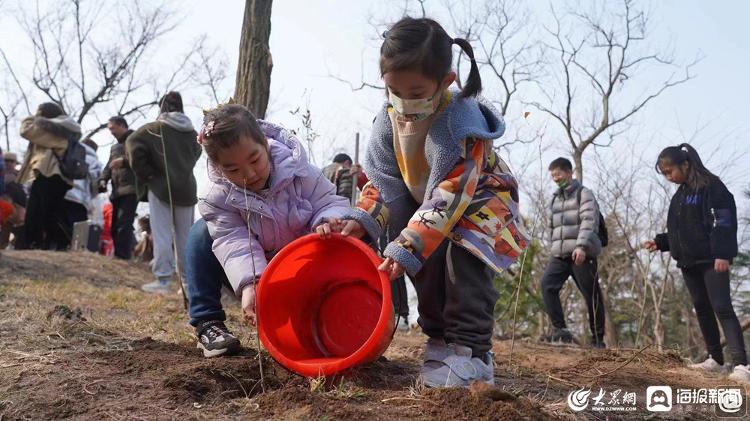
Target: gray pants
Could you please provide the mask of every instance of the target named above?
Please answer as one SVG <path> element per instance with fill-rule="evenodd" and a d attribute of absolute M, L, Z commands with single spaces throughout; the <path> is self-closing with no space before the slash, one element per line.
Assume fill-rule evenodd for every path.
<path fill-rule="evenodd" d="M 426 335 L 432 338 L 443 338 L 449 343 L 457 343 L 471 348 L 474 356 L 480 356 L 491 349 L 491 341 L 494 325 L 494 307 L 499 295 L 492 283 L 494 271 L 465 249 L 446 239 L 425 263 L 421 271 L 416 274 L 414 283 L 419 302 L 419 324 Z"/>
<path fill-rule="evenodd" d="M 153 236 L 154 258 L 152 262 L 152 270 L 157 279 L 171 277 L 174 273 L 176 264 L 174 258 L 172 232 L 172 220 L 169 203 L 162 201 L 150 191 L 148 192 L 150 220 Z M 185 280 L 184 263 L 184 252 L 187 241 L 187 236 L 193 223 L 194 213 L 194 206 L 173 206 L 176 243 L 180 265 L 180 273 Z"/>

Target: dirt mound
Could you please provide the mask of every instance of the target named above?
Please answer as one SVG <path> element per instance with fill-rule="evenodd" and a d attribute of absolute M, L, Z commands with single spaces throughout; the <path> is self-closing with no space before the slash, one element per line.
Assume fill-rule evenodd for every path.
<path fill-rule="evenodd" d="M 432 403 L 423 407 L 428 410 L 428 415 L 435 418 L 477 420 L 545 420 L 551 418 L 547 415 L 543 415 L 541 406 L 524 397 L 517 397 L 498 388 L 485 385 L 477 385 L 470 389 L 457 388 L 451 389 L 439 389 L 429 390 L 424 393 L 424 399 Z"/>
<path fill-rule="evenodd" d="M 244 350 L 236 356 L 205 359 L 195 345 L 194 329 L 188 325 L 180 295 L 155 296 L 142 293 L 137 287 L 151 276 L 145 269 L 87 253 L 8 252 L 3 254 L 0 269 L 0 344 L 0 419 L 120 418 L 147 419 L 314 419 L 397 420 L 401 419 L 512 420 L 575 419 L 643 419 L 651 414 L 644 407 L 646 386 L 668 384 L 674 387 L 707 388 L 729 385 L 725 377 L 709 377 L 686 369 L 679 354 L 648 349 L 591 350 L 572 346 L 562 347 L 526 340 L 495 342 L 495 387 L 478 385 L 468 389 L 427 390 L 417 382 L 425 338 L 419 332 L 397 333 L 383 359 L 329 379 L 305 379 L 286 371 L 261 351 L 263 374 L 261 374 L 256 332 L 244 324 L 238 306 L 227 306 L 227 324 L 243 342 Z M 638 410 L 630 413 L 571 412 L 566 401 L 569 392 L 583 388 L 637 392 Z M 705 420 L 707 414 L 686 412 L 673 417 Z"/>

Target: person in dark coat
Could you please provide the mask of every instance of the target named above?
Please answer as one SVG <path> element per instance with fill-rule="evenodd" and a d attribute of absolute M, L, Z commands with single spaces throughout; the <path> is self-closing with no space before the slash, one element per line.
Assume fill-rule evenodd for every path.
<path fill-rule="evenodd" d="M 133 133 L 129 128 L 127 121 L 121 116 L 114 116 L 109 119 L 107 126 L 110 132 L 117 142 L 110 150 L 110 157 L 98 181 L 99 192 L 103 193 L 107 191 L 107 185 L 111 180 L 112 188 L 110 198 L 113 207 L 112 218 L 112 235 L 114 246 L 114 257 L 127 260 L 131 258 L 134 245 L 133 241 L 134 222 L 138 201 L 135 176 L 130 163 L 126 155 L 125 142 L 129 135 Z"/>
<path fill-rule="evenodd" d="M 659 234 L 652 240 L 645 241 L 642 246 L 651 251 L 669 252 L 681 270 L 692 301 L 709 356 L 704 362 L 688 365 L 692 369 L 721 374 L 731 371 L 730 379 L 750 383 L 750 368 L 740 323 L 732 305 L 729 269 L 733 260 L 738 255 L 736 205 L 733 196 L 722 181 L 705 167 L 697 152 L 691 145 L 684 143 L 666 148 L 659 155 L 656 166 L 657 171 L 669 181 L 680 185 L 671 200 L 667 220 L 667 232 Z M 734 365 L 725 364 L 719 329 L 719 323 L 723 331 Z"/>

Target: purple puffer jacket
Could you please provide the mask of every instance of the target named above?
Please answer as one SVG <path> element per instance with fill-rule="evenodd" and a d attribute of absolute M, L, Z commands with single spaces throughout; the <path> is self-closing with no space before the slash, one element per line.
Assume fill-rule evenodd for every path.
<path fill-rule="evenodd" d="M 237 186 L 222 177 L 220 171 L 209 162 L 209 190 L 205 197 L 199 199 L 199 211 L 207 223 L 210 234 L 213 239 L 213 251 L 223 268 L 236 294 L 240 297 L 243 288 L 259 278 L 271 257 L 292 241 L 313 231 L 316 226 L 330 218 L 339 218 L 349 210 L 349 202 L 344 198 L 336 195 L 335 186 L 323 176 L 321 170 L 308 163 L 305 152 L 299 141 L 291 133 L 280 127 L 267 122 L 259 121 L 262 130 L 267 137 L 273 166 L 269 189 L 255 193 Z"/>

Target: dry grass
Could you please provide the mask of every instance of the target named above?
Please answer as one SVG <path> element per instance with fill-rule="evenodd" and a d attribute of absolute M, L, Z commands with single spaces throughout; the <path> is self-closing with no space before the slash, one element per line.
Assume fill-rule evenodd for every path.
<path fill-rule="evenodd" d="M 607 373 L 605 387 L 633 388 L 658 379 L 676 385 L 710 387 L 725 380 L 702 377 L 685 371 L 679 358 L 646 350 L 634 356 L 634 351 L 594 351 L 571 348 L 561 349 L 517 340 L 512 367 L 507 364 L 509 342 L 496 343 L 496 388 L 484 391 L 427 389 L 417 378 L 425 339 L 420 333 L 398 334 L 383 359 L 349 373 L 346 377 L 302 379 L 274 363 L 265 353 L 256 353 L 255 331 L 243 323 L 238 303 L 226 302 L 227 324 L 247 346 L 240 356 L 206 360 L 195 347 L 195 339 L 178 292 L 166 297 L 142 293 L 138 287 L 152 278 L 148 268 L 84 253 L 7 252 L 0 259 L 0 335 L 7 340 L 0 342 L 0 420 L 27 417 L 38 419 L 79 418 L 177 419 L 416 419 L 571 419 L 564 400 L 573 384 L 585 384 Z M 263 358 L 266 391 L 261 391 L 259 361 Z M 629 419 L 641 419 L 646 413 L 636 413 Z"/>

